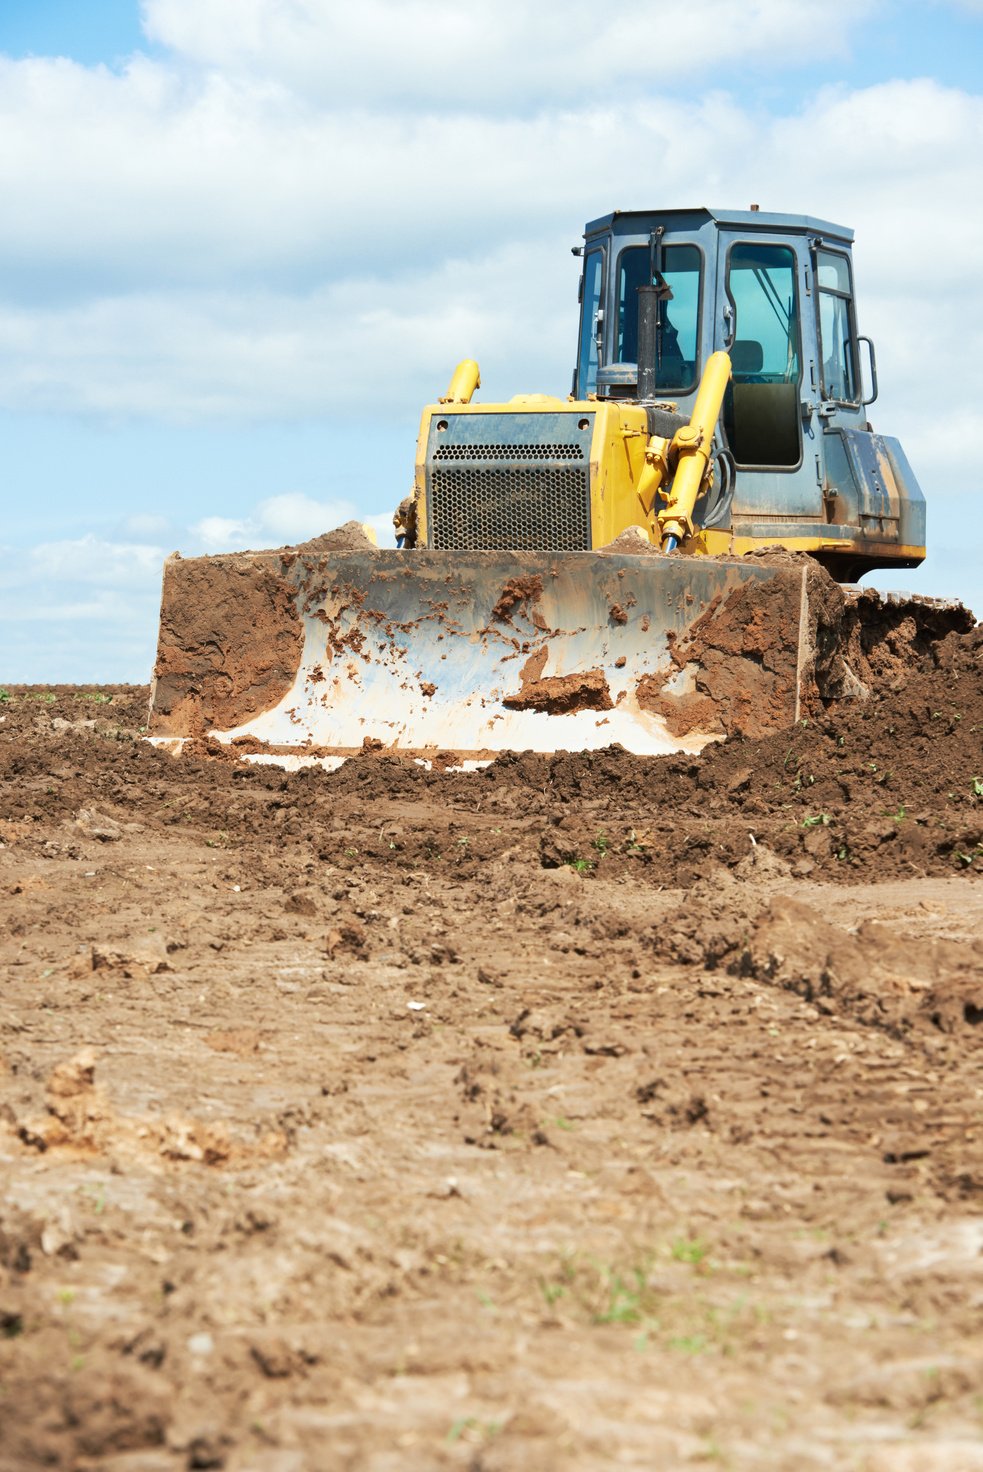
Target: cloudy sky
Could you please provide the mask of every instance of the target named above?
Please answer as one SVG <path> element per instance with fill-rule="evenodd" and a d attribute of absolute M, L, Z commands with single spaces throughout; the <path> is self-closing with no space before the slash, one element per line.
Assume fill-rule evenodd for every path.
<path fill-rule="evenodd" d="M 637 0 L 622 8 L 573 0 L 360 0 L 0 0 L 0 484 L 0 681 L 145 681 L 152 665 L 162 556 L 296 541 L 352 515 L 384 525 L 411 482 L 418 415 L 463 355 L 480 359 L 486 400 L 522 391 L 566 392 L 575 351 L 577 263 L 569 254 L 586 221 L 615 208 L 705 205 L 806 212 L 853 226 L 860 326 L 876 340 L 881 395 L 871 414 L 876 428 L 899 435 L 929 499 L 929 559 L 920 571 L 866 581 L 963 598 L 983 614 L 983 271 L 983 0 L 727 0 Z"/>

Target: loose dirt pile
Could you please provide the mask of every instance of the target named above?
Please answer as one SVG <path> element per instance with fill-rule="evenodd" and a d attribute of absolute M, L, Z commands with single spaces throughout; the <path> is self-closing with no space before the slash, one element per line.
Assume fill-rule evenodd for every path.
<path fill-rule="evenodd" d="M 332 774 L 162 755 L 140 739 L 147 690 L 13 688 L 0 696 L 0 899 L 3 988 L 0 1021 L 0 1466 L 137 1472 L 456 1468 L 477 1472 L 638 1467 L 953 1472 L 980 1468 L 983 1147 L 979 1114 L 983 903 L 983 651 L 978 630 L 880 645 L 872 696 L 834 706 L 771 738 L 728 740 L 699 758 L 639 758 L 615 748 L 593 754 L 504 754 L 481 774 L 440 773 L 370 750 Z"/>

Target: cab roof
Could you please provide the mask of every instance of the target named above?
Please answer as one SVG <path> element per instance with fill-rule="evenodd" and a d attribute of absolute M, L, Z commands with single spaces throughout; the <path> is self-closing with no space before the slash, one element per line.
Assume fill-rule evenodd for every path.
<path fill-rule="evenodd" d="M 619 233 L 643 233 L 655 223 L 671 224 L 676 221 L 681 228 L 694 228 L 710 219 L 722 227 L 762 230 L 771 233 L 800 233 L 832 238 L 848 243 L 854 241 L 854 231 L 848 228 L 813 216 L 753 210 L 714 210 L 704 207 L 687 209 L 658 209 L 631 211 L 616 210 L 586 224 L 584 238 L 616 228 Z"/>

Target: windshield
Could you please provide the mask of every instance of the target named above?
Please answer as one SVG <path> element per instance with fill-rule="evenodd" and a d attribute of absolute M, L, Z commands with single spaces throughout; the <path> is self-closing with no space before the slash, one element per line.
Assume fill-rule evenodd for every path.
<path fill-rule="evenodd" d="M 698 358 L 701 254 L 694 245 L 665 245 L 661 252 L 661 274 L 672 295 L 662 305 L 659 361 L 655 364 L 657 389 L 684 391 L 696 384 Z M 635 364 L 638 354 L 638 288 L 652 283 L 651 273 L 653 253 L 647 245 L 622 250 L 619 262 L 618 292 L 617 360 Z"/>

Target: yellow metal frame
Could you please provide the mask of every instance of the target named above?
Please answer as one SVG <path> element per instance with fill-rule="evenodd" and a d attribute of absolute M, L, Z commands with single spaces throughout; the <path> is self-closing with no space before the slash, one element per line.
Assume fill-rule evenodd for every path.
<path fill-rule="evenodd" d="M 594 417 L 590 451 L 591 535 L 592 547 L 605 546 L 629 526 L 642 525 L 651 543 L 660 544 L 658 523 L 653 508 L 645 509 L 638 493 L 649 439 L 645 410 L 634 404 L 590 400 L 574 401 L 543 395 L 522 395 L 502 404 L 473 404 L 452 401 L 449 397 L 424 408 L 418 441 L 415 471 L 415 495 L 417 522 L 417 544 L 424 547 L 428 542 L 426 487 L 426 458 L 432 419 L 463 413 L 471 415 L 558 412 L 569 413 L 574 419 Z"/>
<path fill-rule="evenodd" d="M 422 412 L 415 467 L 416 545 L 427 546 L 426 458 L 433 416 L 563 412 L 577 419 L 594 416 L 590 455 L 591 547 L 604 547 L 632 526 L 641 528 L 652 545 L 662 547 L 671 536 L 685 555 L 738 555 L 776 545 L 791 551 L 827 552 L 849 557 L 881 552 L 897 563 L 916 562 L 924 556 L 925 548 L 892 545 L 875 548 L 861 535 L 847 537 L 795 536 L 794 523 L 763 537 L 740 536 L 731 529 L 701 530 L 693 526 L 693 507 L 707 483 L 714 431 L 732 369 L 728 355 L 720 351 L 709 358 L 689 423 L 669 440 L 649 435 L 645 408 L 633 402 L 561 399 L 541 394 L 519 395 L 505 403 L 473 404 L 470 397 L 481 382 L 477 362 L 465 359 L 456 369 L 446 395 Z"/>

